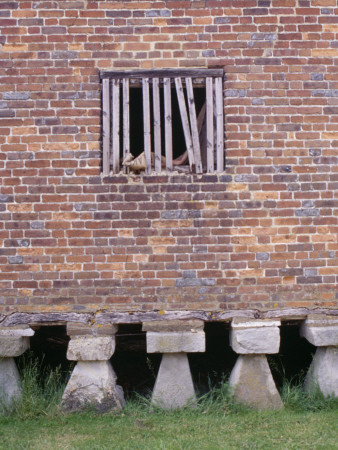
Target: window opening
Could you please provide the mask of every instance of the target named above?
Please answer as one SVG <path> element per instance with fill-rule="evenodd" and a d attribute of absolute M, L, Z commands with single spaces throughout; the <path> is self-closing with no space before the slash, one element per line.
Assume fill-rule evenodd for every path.
<path fill-rule="evenodd" d="M 102 94 L 103 175 L 108 175 L 110 171 L 114 173 L 134 171 L 147 173 L 178 170 L 184 172 L 220 172 L 224 170 L 224 128 L 223 105 L 223 70 L 215 69 L 189 69 L 185 70 L 167 70 L 132 72 L 105 72 L 101 74 L 103 87 Z"/>

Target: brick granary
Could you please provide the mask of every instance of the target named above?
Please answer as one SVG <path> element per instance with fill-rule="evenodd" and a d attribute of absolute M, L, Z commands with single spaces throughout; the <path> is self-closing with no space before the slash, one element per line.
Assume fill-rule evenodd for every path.
<path fill-rule="evenodd" d="M 338 322 L 337 296 L 338 80 L 338 9 L 336 0 L 210 0 L 180 1 L 0 0 L 0 353 L 3 370 L 17 374 L 13 358 L 25 350 L 36 325 L 65 324 L 71 338 L 67 357 L 78 362 L 64 396 L 64 402 L 74 408 L 90 397 L 99 402 L 107 394 L 117 408 L 123 406 L 123 395 L 109 361 L 115 347 L 115 337 L 119 324 L 142 323 L 147 335 L 148 352 L 164 353 L 152 400 L 168 406 L 180 406 L 195 397 L 186 353 L 205 351 L 204 322 L 222 322 L 230 327 L 230 344 L 239 356 L 230 378 L 239 399 L 255 405 L 277 407 L 281 402 L 264 355 L 279 352 L 281 321 L 301 320 L 301 334 L 318 348 L 306 384 L 318 383 L 325 394 L 338 394 L 337 368 Z M 95 373 L 96 391 L 81 396 L 90 373 Z M 252 370 L 264 379 L 261 386 L 249 387 Z M 10 398 L 20 394 L 19 379 L 9 393 Z M 171 380 L 180 376 L 181 391 L 175 392 Z M 329 382 L 322 372 L 332 373 Z"/>

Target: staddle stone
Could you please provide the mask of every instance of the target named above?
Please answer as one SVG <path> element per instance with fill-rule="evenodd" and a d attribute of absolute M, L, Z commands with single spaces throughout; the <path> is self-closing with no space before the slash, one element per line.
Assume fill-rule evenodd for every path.
<path fill-rule="evenodd" d="M 242 403 L 258 409 L 277 409 L 283 406 L 281 399 L 276 387 L 265 355 L 240 355 L 237 360 L 230 377 L 229 381 L 230 385 L 233 389 L 235 399 Z"/>
<path fill-rule="evenodd" d="M 186 353 L 169 353 L 167 354 L 163 354 L 152 397 L 152 403 L 164 409 L 170 409 L 179 408 L 185 406 L 195 406 L 196 402 L 196 398 L 187 355 Z"/>
<path fill-rule="evenodd" d="M 15 363 L 14 358 L 0 358 L 0 404 L 2 404 L 6 407 L 10 407 L 13 403 L 20 398 L 21 394 L 21 386 L 20 377 Z"/>
<path fill-rule="evenodd" d="M 304 387 L 308 391 L 312 391 L 318 386 L 321 392 L 326 396 L 332 395 L 338 398 L 338 347 L 318 347 L 315 354 L 306 377 Z"/>
<path fill-rule="evenodd" d="M 62 402 L 64 408 L 71 411 L 80 409 L 86 407 L 91 406 L 98 410 L 103 412 L 112 409 L 121 409 L 125 403 L 122 388 L 116 384 L 116 375 L 109 361 L 79 361 L 75 367 L 63 395 Z"/>

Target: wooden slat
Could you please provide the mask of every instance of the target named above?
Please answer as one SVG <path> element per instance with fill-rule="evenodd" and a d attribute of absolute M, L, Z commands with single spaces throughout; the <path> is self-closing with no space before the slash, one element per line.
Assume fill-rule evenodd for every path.
<path fill-rule="evenodd" d="M 120 79 L 125 78 L 134 78 L 132 79 L 141 78 L 165 78 L 188 77 L 196 78 L 215 77 L 223 77 L 224 73 L 223 69 L 169 69 L 130 71 L 104 71 L 100 73 L 101 78 L 116 78 Z"/>
<path fill-rule="evenodd" d="M 154 164 L 155 168 L 155 172 L 161 172 L 161 122 L 160 103 L 159 82 L 159 78 L 153 78 L 153 110 L 154 132 L 154 144 L 155 162 Z"/>
<path fill-rule="evenodd" d="M 109 99 L 110 95 L 109 88 L 109 79 L 104 79 L 102 89 L 102 123 L 103 145 L 103 175 L 105 176 L 109 175 L 110 169 L 110 103 Z"/>
<path fill-rule="evenodd" d="M 195 161 L 196 173 L 202 173 L 201 151 L 200 147 L 199 136 L 197 121 L 196 110 L 192 82 L 192 78 L 186 78 L 186 83 L 188 106 L 189 110 L 191 131 L 192 136 L 194 156 Z"/>
<path fill-rule="evenodd" d="M 172 171 L 173 165 L 172 139 L 172 118 L 171 95 L 171 82 L 170 78 L 166 78 L 163 80 L 164 86 L 164 110 L 165 124 L 164 122 L 165 128 L 165 146 L 166 168 L 168 171 Z"/>
<path fill-rule="evenodd" d="M 123 159 L 125 158 L 128 153 L 130 153 L 130 122 L 129 99 L 129 79 L 126 78 L 122 80 L 123 86 Z M 126 169 L 123 170 L 126 171 Z"/>
<path fill-rule="evenodd" d="M 143 114 L 144 136 L 144 151 L 146 163 L 146 173 L 151 173 L 151 140 L 150 117 L 150 106 L 149 83 L 149 79 L 145 77 L 142 81 L 143 105 Z"/>
<path fill-rule="evenodd" d="M 214 124 L 213 115 L 214 117 L 213 108 L 214 110 L 213 103 L 213 80 L 211 77 L 207 77 L 206 82 L 206 118 L 207 140 L 207 172 L 210 173 L 214 172 Z"/>
<path fill-rule="evenodd" d="M 224 121 L 223 114 L 224 116 L 223 93 L 223 81 L 221 77 L 215 78 L 215 86 L 216 108 L 216 143 L 217 171 L 221 173 L 224 169 Z"/>
<path fill-rule="evenodd" d="M 118 173 L 120 169 L 120 85 L 119 87 L 120 80 L 114 78 L 112 81 L 112 145 L 111 160 L 113 171 L 113 173 Z"/>
<path fill-rule="evenodd" d="M 205 101 L 198 115 L 197 122 L 198 125 L 199 139 L 201 151 L 202 166 L 204 171 L 207 167 L 207 145 L 206 124 L 206 103 Z"/>
<path fill-rule="evenodd" d="M 182 83 L 181 78 L 177 77 L 179 78 L 175 78 L 176 91 L 177 95 L 180 112 L 181 115 L 182 125 L 184 133 L 186 145 L 188 151 L 189 165 L 191 170 L 195 162 L 194 160 L 194 156 L 192 140 L 190 132 L 190 127 L 187 112 L 184 95 Z"/>

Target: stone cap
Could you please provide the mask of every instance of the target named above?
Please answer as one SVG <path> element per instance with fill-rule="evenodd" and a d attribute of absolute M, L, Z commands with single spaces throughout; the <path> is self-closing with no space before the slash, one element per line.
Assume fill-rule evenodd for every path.
<path fill-rule="evenodd" d="M 79 336 L 113 336 L 117 333 L 118 329 L 118 325 L 114 324 L 98 324 L 96 323 L 92 324 L 88 324 L 73 322 L 67 322 L 67 332 L 68 336 L 72 337 Z"/>
<path fill-rule="evenodd" d="M 188 332 L 203 331 L 204 327 L 204 320 L 194 319 L 190 320 L 184 319 L 175 319 L 173 320 L 159 320 L 149 321 L 143 322 L 142 327 L 142 331 L 163 332 Z"/>
<path fill-rule="evenodd" d="M 29 337 L 25 336 L 0 336 L 0 358 L 16 357 L 22 354 L 29 348 L 30 344 Z"/>
<path fill-rule="evenodd" d="M 309 314 L 304 322 L 305 323 L 310 326 L 315 326 L 320 327 L 324 326 L 324 327 L 333 325 L 334 326 L 338 326 L 338 316 L 321 314 Z"/>
<path fill-rule="evenodd" d="M 322 315 L 317 315 L 313 314 L 308 316 L 301 326 L 300 333 L 301 336 L 306 338 L 310 343 L 318 347 L 325 346 L 338 346 L 338 316 Z"/>
<path fill-rule="evenodd" d="M 32 336 L 36 333 L 33 329 L 28 326 L 12 326 L 10 327 L 0 327 L 0 336 L 6 336 L 11 337 L 9 336 L 23 337 L 25 336 L 28 337 Z"/>
<path fill-rule="evenodd" d="M 201 352 L 205 352 L 205 335 L 204 331 L 186 332 L 154 332 L 148 331 L 146 336 L 147 344 L 147 353 L 178 353 L 182 352 L 186 353 Z"/>
<path fill-rule="evenodd" d="M 258 320 L 243 318 L 235 318 L 231 324 L 232 327 L 230 331 L 230 344 L 234 351 L 239 354 L 274 354 L 279 352 L 280 340 L 280 332 L 279 328 L 280 324 L 280 320 Z"/>
<path fill-rule="evenodd" d="M 243 317 L 234 317 L 231 323 L 231 327 L 234 328 L 251 328 L 272 327 L 278 327 L 282 324 L 280 320 L 273 319 L 275 320 L 267 319 L 255 319 Z"/>
<path fill-rule="evenodd" d="M 72 338 L 69 342 L 67 352 L 67 359 L 74 361 L 104 361 L 109 360 L 112 356 L 115 350 L 115 337 L 109 336 L 101 336 L 97 337 L 85 336 L 77 336 L 79 337 Z"/>

